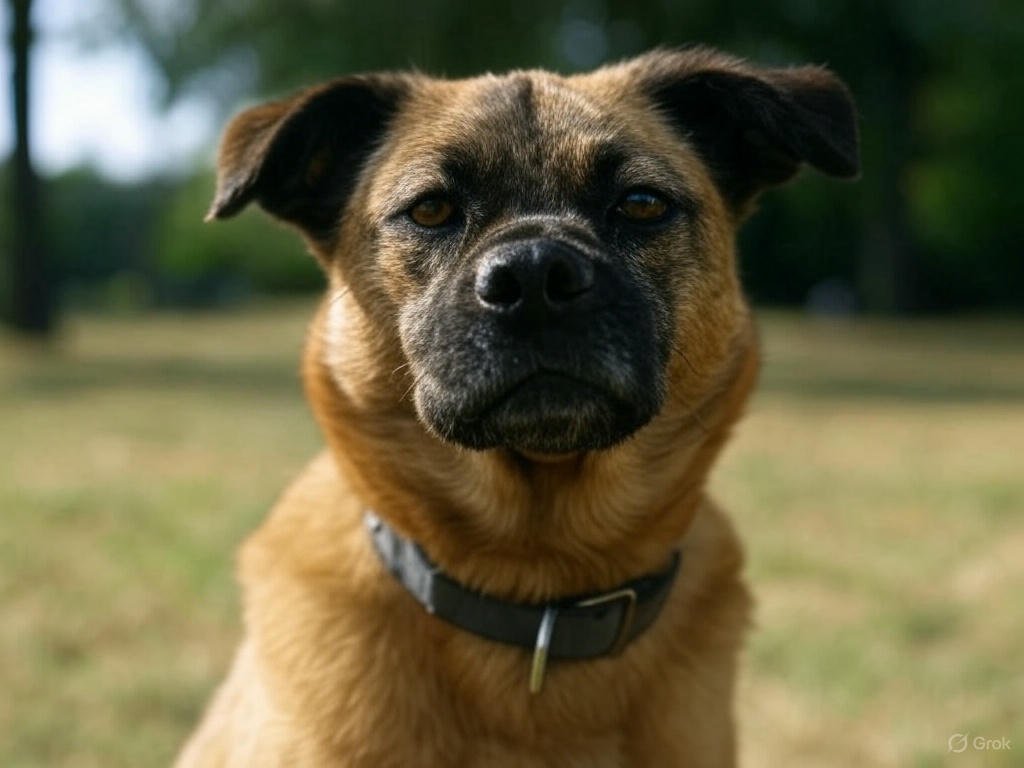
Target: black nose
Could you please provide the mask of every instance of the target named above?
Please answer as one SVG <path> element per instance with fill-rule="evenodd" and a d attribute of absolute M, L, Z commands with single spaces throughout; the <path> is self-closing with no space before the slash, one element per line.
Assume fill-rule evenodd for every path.
<path fill-rule="evenodd" d="M 594 290 L 594 269 L 591 261 L 587 256 L 571 246 L 554 240 L 537 239 L 503 245 L 484 256 L 477 268 L 475 283 L 475 292 L 481 304 L 490 310 L 499 312 L 554 313 L 574 309 L 585 304 Z"/>

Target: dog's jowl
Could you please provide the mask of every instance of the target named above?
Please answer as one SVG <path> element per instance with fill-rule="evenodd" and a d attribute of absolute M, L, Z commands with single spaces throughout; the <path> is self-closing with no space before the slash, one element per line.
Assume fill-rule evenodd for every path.
<path fill-rule="evenodd" d="M 297 229 L 327 274 L 329 289 L 310 328 L 303 369 L 307 395 L 329 445 L 288 490 L 240 554 L 246 630 L 232 669 L 178 760 L 182 766 L 522 767 L 728 766 L 735 763 L 733 695 L 738 654 L 751 604 L 741 579 L 742 554 L 728 521 L 704 492 L 707 475 L 757 379 L 757 338 L 737 276 L 734 234 L 762 190 L 791 178 L 803 163 L 831 176 L 854 177 L 859 167 L 855 110 L 842 82 L 822 67 L 763 69 L 707 49 L 656 52 L 578 76 L 529 70 L 454 81 L 407 73 L 348 76 L 242 113 L 226 129 L 211 219 L 231 216 L 252 201 Z"/>

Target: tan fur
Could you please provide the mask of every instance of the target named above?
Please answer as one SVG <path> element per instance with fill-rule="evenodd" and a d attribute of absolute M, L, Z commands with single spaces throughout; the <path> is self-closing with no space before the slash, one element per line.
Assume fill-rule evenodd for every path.
<path fill-rule="evenodd" d="M 750 600 L 740 578 L 742 555 L 731 526 L 705 493 L 707 475 L 757 378 L 757 340 L 735 271 L 734 238 L 738 215 L 723 201 L 701 161 L 629 85 L 646 62 L 568 78 L 541 72 L 526 72 L 539 102 L 579 123 L 588 113 L 616 115 L 618 130 L 672 162 L 702 206 L 699 246 L 703 269 L 679 288 L 667 401 L 656 418 L 618 447 L 554 461 L 530 461 L 504 450 L 468 451 L 440 442 L 419 423 L 407 394 L 415 378 L 390 323 L 413 282 L 382 250 L 379 264 L 357 255 L 367 244 L 393 181 L 443 142 L 464 132 L 482 93 L 495 84 L 492 76 L 466 81 L 409 80 L 415 95 L 390 127 L 393 137 L 369 157 L 336 241 L 308 240 L 329 273 L 330 289 L 310 328 L 303 370 L 307 394 L 330 448 L 309 466 L 242 550 L 239 570 L 245 598 L 246 637 L 230 674 L 177 762 L 179 766 L 519 767 L 602 768 L 733 765 L 735 749 L 732 702 L 738 650 L 749 619 Z M 663 613 L 651 628 L 616 657 L 552 663 L 541 694 L 528 693 L 529 653 L 472 636 L 427 614 L 380 565 L 361 522 L 369 507 L 416 541 L 455 580 L 501 598 L 531 602 L 603 590 L 663 566 L 674 548 L 683 551 L 681 570 Z M 595 134 L 574 126 L 549 125 L 563 137 L 551 165 L 570 173 Z M 248 144 L 242 120 L 229 132 L 222 162 L 235 162 Z M 738 68 L 736 60 L 718 59 L 718 66 Z"/>

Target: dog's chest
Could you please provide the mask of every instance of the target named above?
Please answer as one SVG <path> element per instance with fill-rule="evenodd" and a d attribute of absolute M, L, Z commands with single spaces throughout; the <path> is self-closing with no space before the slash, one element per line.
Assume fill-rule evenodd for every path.
<path fill-rule="evenodd" d="M 273 722 L 289 752 L 322 756 L 292 764 L 382 768 L 430 766 L 634 768 L 731 764 L 731 719 L 728 693 L 733 675 L 733 650 L 728 643 L 708 641 L 710 631 L 740 637 L 748 601 L 732 565 L 707 585 L 699 575 L 701 545 L 693 542 L 683 569 L 688 592 L 712 591 L 721 598 L 694 622 L 689 598 L 682 590 L 669 599 L 658 622 L 619 656 L 583 662 L 551 662 L 542 692 L 531 696 L 528 687 L 530 653 L 481 639 L 431 616 L 394 580 L 388 577 L 368 542 L 358 509 L 327 472 L 326 493 L 293 495 L 245 547 L 241 560 L 248 634 L 254 652 L 249 670 L 237 677 L 243 687 L 257 681 L 267 703 L 266 719 Z M 717 518 L 709 516 L 702 525 L 712 533 L 722 535 Z"/>
<path fill-rule="evenodd" d="M 638 701 L 638 688 L 650 695 L 654 681 L 630 681 L 629 666 L 616 659 L 605 663 L 553 662 L 543 692 L 534 696 L 528 691 L 529 654 L 451 630 L 426 614 L 405 594 L 372 595 L 373 612 L 364 614 L 354 595 L 292 593 L 288 599 L 289 624 L 311 628 L 316 640 L 293 645 L 257 629 L 253 637 L 265 657 L 261 674 L 268 677 L 276 704 L 296 718 L 301 714 L 313 739 L 348 768 L 427 766 L 494 768 L 529 766 L 539 768 L 634 768 L 648 764 L 636 761 L 636 717 L 649 722 L 653 711 Z"/>

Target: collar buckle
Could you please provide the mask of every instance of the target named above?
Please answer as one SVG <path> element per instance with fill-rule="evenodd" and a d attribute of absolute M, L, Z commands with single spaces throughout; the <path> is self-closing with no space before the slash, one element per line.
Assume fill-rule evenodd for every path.
<path fill-rule="evenodd" d="M 550 606 L 545 609 L 539 625 L 531 667 L 529 682 L 529 690 L 531 694 L 538 694 L 542 688 L 545 676 L 549 647 L 558 613 L 558 607 Z"/>
<path fill-rule="evenodd" d="M 624 647 L 629 637 L 629 633 L 633 625 L 637 600 L 637 592 L 631 588 L 624 588 L 573 603 L 571 607 L 586 608 L 617 602 L 621 600 L 625 601 L 618 630 L 608 655 L 618 655 Z M 538 629 L 529 679 L 529 690 L 531 694 L 538 694 L 543 686 L 551 640 L 558 615 L 558 607 L 550 606 L 545 609 Z"/>
<path fill-rule="evenodd" d="M 623 588 L 575 603 L 576 607 L 591 607 L 624 600 L 623 612 L 618 631 L 609 653 L 611 655 L 616 655 L 620 653 L 628 640 L 630 631 L 633 625 L 637 601 L 637 592 L 632 588 Z"/>

